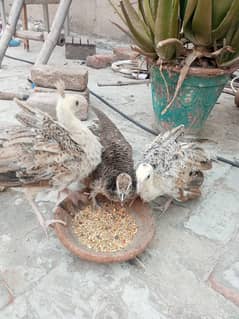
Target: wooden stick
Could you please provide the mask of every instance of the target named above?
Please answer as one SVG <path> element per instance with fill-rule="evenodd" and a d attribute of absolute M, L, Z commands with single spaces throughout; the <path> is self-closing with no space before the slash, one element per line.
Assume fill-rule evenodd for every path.
<path fill-rule="evenodd" d="M 28 94 L 15 93 L 11 92 L 6 92 L 0 91 L 0 100 L 14 100 L 12 99 L 17 98 L 21 100 L 26 100 L 30 97 L 29 96 Z"/>
<path fill-rule="evenodd" d="M 42 41 L 43 43 L 45 36 L 43 32 L 39 32 L 27 30 L 20 30 L 15 32 L 15 36 L 19 38 L 33 40 L 38 41 Z"/>
<path fill-rule="evenodd" d="M 43 46 L 37 59 L 35 64 L 47 64 L 48 61 L 52 53 L 52 52 L 56 45 L 62 29 L 66 16 L 68 13 L 72 0 L 61 0 L 56 13 L 51 27 L 51 31 L 43 45 Z"/>
<path fill-rule="evenodd" d="M 48 5 L 47 3 L 43 3 L 42 5 L 43 11 L 44 20 L 45 28 L 47 32 L 51 32 L 50 31 L 49 14 Z"/>
<path fill-rule="evenodd" d="M 130 80 L 132 81 L 119 81 L 115 82 L 103 83 L 98 82 L 97 85 L 97 86 L 101 87 L 110 86 L 121 86 L 134 85 L 145 84 L 149 84 L 150 82 L 150 80 L 134 80 L 136 81 Z"/>
<path fill-rule="evenodd" d="M 8 24 L 7 24 L 5 29 L 0 40 L 0 67 L 2 66 L 2 62 L 5 55 L 6 51 L 8 47 L 9 42 L 15 32 L 17 23 L 20 16 L 22 7 L 24 2 L 24 0 L 15 0 L 13 3 L 13 4 L 10 11 Z"/>
<path fill-rule="evenodd" d="M 31 40 L 38 41 L 42 41 L 43 43 L 46 38 L 47 40 L 48 34 L 47 32 L 39 32 L 27 30 L 21 30 L 15 32 L 15 36 L 19 38 Z M 62 46 L 65 44 L 65 38 L 64 34 L 60 34 L 60 35 L 57 41 L 57 45 Z"/>
<path fill-rule="evenodd" d="M 22 15 L 23 23 L 23 28 L 24 30 L 28 30 L 28 23 L 27 10 L 27 6 L 24 2 L 23 7 L 23 11 Z M 28 52 L 29 50 L 29 41 L 28 39 L 24 39 L 24 50 L 25 48 Z"/>

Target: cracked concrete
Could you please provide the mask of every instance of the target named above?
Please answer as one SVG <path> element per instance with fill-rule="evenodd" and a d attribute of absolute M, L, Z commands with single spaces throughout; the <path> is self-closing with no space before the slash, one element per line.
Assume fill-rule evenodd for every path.
<path fill-rule="evenodd" d="M 239 228 L 239 195 L 238 190 L 239 170 L 222 163 L 214 163 L 213 168 L 206 176 L 202 192 L 202 196 L 199 200 L 186 203 L 182 207 L 172 206 L 166 214 L 161 216 L 155 209 L 157 229 L 154 239 L 140 259 L 142 264 L 136 260 L 127 263 L 107 265 L 98 265 L 84 261 L 72 255 L 60 244 L 53 231 L 47 241 L 22 190 L 12 189 L 0 194 L 0 319 L 60 319 L 92 318 L 157 319 L 239 319 L 239 255 L 238 248 Z M 89 87 L 121 110 L 149 127 L 153 125 L 154 121 L 149 88 L 145 85 L 121 87 L 97 87 L 97 82 L 123 80 L 122 76 L 112 72 L 109 68 L 102 70 L 89 69 Z M 212 154 L 218 154 L 231 159 L 239 156 L 239 110 L 234 105 L 232 97 L 223 94 L 209 118 L 201 135 L 209 140 L 204 146 Z M 100 108 L 110 116 L 123 132 L 133 146 L 135 159 L 138 160 L 145 144 L 152 140 L 152 136 L 131 124 L 99 102 L 91 96 L 91 104 Z M 1 90 L 14 90 L 19 92 L 30 87 L 26 80 L 31 66 L 5 58 L 3 67 L 0 71 Z M 0 127 L 6 127 L 16 123 L 14 116 L 18 108 L 13 102 L 0 101 Z M 8 54 L 34 61 L 39 50 L 39 44 L 31 44 L 31 52 L 27 53 L 21 48 L 9 48 Z M 63 48 L 57 48 L 50 62 L 56 64 L 72 64 L 77 65 L 77 61 L 65 61 Z M 52 214 L 53 203 L 41 201 L 42 196 L 38 195 L 38 204 L 45 217 L 49 218 Z M 12 303 L 7 285 L 13 293 L 14 299 Z"/>

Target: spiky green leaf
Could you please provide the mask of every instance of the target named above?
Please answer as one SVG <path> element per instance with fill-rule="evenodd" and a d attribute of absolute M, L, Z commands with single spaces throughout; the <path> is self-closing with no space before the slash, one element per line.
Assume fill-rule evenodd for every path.
<path fill-rule="evenodd" d="M 165 40 L 169 38 L 178 38 L 179 34 L 180 25 L 179 12 L 179 0 L 159 0 L 155 24 L 155 45 L 157 45 L 160 41 Z M 171 44 L 166 47 L 158 48 L 157 52 L 160 58 L 168 60 L 174 58 L 176 54 L 176 50 L 175 45 Z"/>
<path fill-rule="evenodd" d="M 197 3 L 192 20 L 192 31 L 194 35 L 196 43 L 194 44 L 201 46 L 210 46 L 212 42 L 212 38 L 211 34 L 212 30 L 212 0 L 198 0 Z"/>
<path fill-rule="evenodd" d="M 215 40 L 220 39 L 223 37 L 225 37 L 231 25 L 235 19 L 239 20 L 239 0 L 233 0 L 231 5 L 227 12 L 227 13 L 220 23 L 219 23 L 217 28 L 212 31 L 212 35 Z"/>

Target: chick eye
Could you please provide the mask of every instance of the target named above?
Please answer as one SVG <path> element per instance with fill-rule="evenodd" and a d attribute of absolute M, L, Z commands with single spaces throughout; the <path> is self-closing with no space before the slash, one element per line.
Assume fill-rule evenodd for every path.
<path fill-rule="evenodd" d="M 79 101 L 76 101 L 75 104 L 77 107 L 79 105 Z"/>

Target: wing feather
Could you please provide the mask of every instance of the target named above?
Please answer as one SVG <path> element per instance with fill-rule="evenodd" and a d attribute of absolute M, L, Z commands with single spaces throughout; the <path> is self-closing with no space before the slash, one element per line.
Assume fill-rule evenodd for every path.
<path fill-rule="evenodd" d="M 72 157 L 81 158 L 84 151 L 79 145 L 72 134 L 58 122 L 56 121 L 49 115 L 31 107 L 25 102 L 15 99 L 16 103 L 17 103 L 23 111 L 16 115 L 18 121 L 22 123 L 24 126 L 36 129 L 38 133 L 46 140 L 52 140 L 56 141 L 61 149 L 62 150 L 70 153 Z"/>
<path fill-rule="evenodd" d="M 183 143 L 178 139 L 184 135 L 184 126 L 180 125 L 172 130 L 165 133 L 159 135 L 154 139 L 152 143 L 147 146 L 143 156 L 144 162 L 151 164 L 155 171 L 155 173 L 165 177 L 170 176 L 188 176 L 188 173 L 193 170 L 206 170 L 211 168 L 211 162 L 208 158 L 204 150 L 193 143 Z"/>

